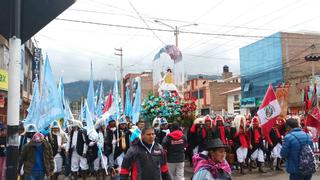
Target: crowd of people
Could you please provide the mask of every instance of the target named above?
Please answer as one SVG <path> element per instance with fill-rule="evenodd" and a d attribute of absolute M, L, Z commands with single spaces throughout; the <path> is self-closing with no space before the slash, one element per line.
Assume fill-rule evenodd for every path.
<path fill-rule="evenodd" d="M 194 171 L 192 180 L 232 179 L 232 172 L 238 171 L 239 174 L 243 175 L 256 169 L 260 173 L 265 173 L 267 168 L 277 171 L 282 171 L 283 164 L 286 163 L 286 170 L 290 175 L 290 179 L 309 180 L 315 171 L 313 166 L 307 167 L 306 173 L 301 173 L 301 150 L 307 156 L 308 150 L 306 145 L 311 148 L 312 152 L 318 152 L 318 134 L 306 126 L 303 118 L 297 118 L 277 119 L 269 134 L 263 133 L 258 116 L 253 117 L 238 115 L 233 118 L 224 118 L 219 115 L 213 118 L 208 115 L 195 119 L 191 127 L 181 127 L 177 122 L 169 123 L 165 118 L 157 117 L 152 124 L 141 119 L 136 124 L 132 124 L 129 118 L 123 116 L 118 119 L 111 115 L 105 120 L 96 120 L 94 128 L 98 136 L 92 136 L 91 130 L 87 129 L 85 123 L 78 120 L 70 120 L 68 127 L 63 130 L 58 121 L 54 121 L 47 130 L 38 131 L 35 124 L 29 124 L 25 126 L 21 123 L 20 128 L 19 163 L 17 171 L 21 179 L 42 179 L 46 176 L 53 180 L 57 180 L 60 175 L 74 179 L 94 177 L 98 180 L 106 179 L 108 175 L 112 179 L 138 179 L 171 180 L 184 180 L 185 163 L 187 158 Z M 5 141 L 3 141 L 5 126 L 0 124 L 0 176 L 5 179 Z"/>

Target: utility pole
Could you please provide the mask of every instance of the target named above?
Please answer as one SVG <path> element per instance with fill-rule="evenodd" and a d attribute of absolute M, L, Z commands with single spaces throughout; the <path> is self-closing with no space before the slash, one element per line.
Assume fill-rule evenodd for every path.
<path fill-rule="evenodd" d="M 163 22 L 158 20 L 154 20 L 154 22 L 161 24 L 170 28 L 173 30 L 175 38 L 175 45 L 178 49 L 179 42 L 178 38 L 179 34 L 179 29 L 185 27 L 191 26 L 195 26 L 199 25 L 195 23 L 191 24 L 188 24 L 180 26 L 174 26 L 174 27 Z M 182 83 L 183 83 L 181 87 L 180 84 L 178 88 L 182 91 L 183 94 L 184 92 L 184 83 L 185 83 L 184 81 L 185 73 L 183 69 L 182 76 Z M 175 67 L 175 64 L 174 65 Z"/>
<path fill-rule="evenodd" d="M 13 19 L 13 27 L 12 35 L 9 40 L 9 73 L 8 98 L 7 121 L 8 130 L 7 133 L 7 166 L 6 179 L 17 179 L 17 172 L 16 174 L 17 168 L 18 156 L 19 152 L 18 150 L 19 144 L 19 131 L 18 133 L 19 122 L 20 102 L 19 104 L 20 96 L 19 97 L 20 92 L 20 82 L 19 78 L 21 59 L 21 0 L 14 0 Z"/>
<path fill-rule="evenodd" d="M 121 48 L 117 49 L 119 48 L 115 48 L 115 55 L 120 56 L 120 89 L 121 95 L 120 93 L 122 104 L 123 102 L 123 49 Z"/>
<path fill-rule="evenodd" d="M 177 49 L 178 47 L 178 40 L 179 30 L 177 26 L 176 25 L 174 30 L 175 42 Z"/>

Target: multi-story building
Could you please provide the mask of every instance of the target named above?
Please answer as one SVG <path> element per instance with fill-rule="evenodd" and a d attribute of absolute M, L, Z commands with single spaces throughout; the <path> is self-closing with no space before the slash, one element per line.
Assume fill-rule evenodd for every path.
<path fill-rule="evenodd" d="M 131 98 L 132 99 L 132 92 L 133 87 L 132 86 L 132 82 L 136 77 L 140 77 L 141 79 L 141 100 L 145 99 L 149 94 L 153 92 L 154 88 L 153 85 L 152 72 L 146 71 L 145 72 L 139 73 L 130 73 L 126 75 L 125 76 L 123 80 L 124 87 L 128 87 L 127 86 L 130 88 Z M 123 96 L 125 100 L 125 96 L 126 88 L 123 88 Z"/>
<path fill-rule="evenodd" d="M 40 79 L 40 74 L 41 68 L 43 63 L 42 62 L 41 49 L 35 47 L 33 41 L 29 40 L 22 46 L 21 51 L 21 62 L 20 85 L 21 89 L 20 94 L 20 119 L 24 119 L 26 117 L 28 108 L 32 97 L 33 85 L 33 81 L 36 77 Z M 0 35 L 0 76 L 6 79 L 4 82 L 0 82 L 0 122 L 6 122 L 7 118 L 7 105 L 8 83 L 8 77 L 9 55 L 9 50 L 8 41 Z"/>
<path fill-rule="evenodd" d="M 232 74 L 229 70 L 228 66 L 224 66 L 222 76 L 225 79 L 212 79 L 204 76 L 198 75 L 198 78 L 191 79 L 186 82 L 185 96 L 190 97 L 194 97 L 196 100 L 196 104 L 200 111 L 201 115 L 216 113 L 221 114 L 227 110 L 227 96 L 221 93 L 231 90 L 240 86 L 240 76 L 232 76 Z M 217 77 L 219 76 L 214 76 Z"/>
<path fill-rule="evenodd" d="M 241 84 L 242 93 L 241 106 L 250 109 L 253 115 L 261 103 L 270 82 L 275 87 L 283 83 L 288 84 L 289 86 L 289 101 L 288 103 L 289 111 L 297 113 L 302 109 L 303 103 L 300 97 L 301 90 L 311 81 L 309 81 L 312 71 L 312 67 L 310 62 L 306 62 L 304 57 L 312 53 L 320 53 L 320 34 L 308 34 L 279 32 L 277 33 L 251 44 L 240 49 L 240 62 Z M 320 74 L 320 63 L 315 63 L 315 74 Z"/>

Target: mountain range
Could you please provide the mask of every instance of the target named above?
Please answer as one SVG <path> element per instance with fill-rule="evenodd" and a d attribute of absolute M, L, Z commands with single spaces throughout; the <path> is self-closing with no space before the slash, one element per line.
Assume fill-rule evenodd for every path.
<path fill-rule="evenodd" d="M 75 81 L 77 82 L 73 82 L 64 84 L 65 97 L 71 102 L 78 101 L 80 101 L 80 98 L 83 96 L 87 97 L 87 93 L 89 85 L 89 81 Z M 110 80 L 104 80 L 100 81 L 96 81 L 94 82 L 94 86 L 95 92 L 97 88 L 99 88 L 101 81 L 103 84 L 104 92 L 105 96 L 113 87 L 113 85 L 114 81 Z"/>

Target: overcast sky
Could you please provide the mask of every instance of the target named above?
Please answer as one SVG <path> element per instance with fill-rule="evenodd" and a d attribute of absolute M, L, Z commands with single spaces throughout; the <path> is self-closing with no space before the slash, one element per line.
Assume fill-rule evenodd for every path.
<path fill-rule="evenodd" d="M 179 30 L 184 31 L 196 32 L 201 34 L 179 33 L 179 47 L 182 53 L 186 72 L 190 74 L 221 74 L 223 65 L 228 65 L 231 71 L 236 74 L 240 73 L 239 58 L 239 49 L 264 37 L 280 31 L 293 32 L 320 32 L 320 17 L 319 10 L 320 0 L 206 0 L 96 0 L 77 0 L 77 2 L 38 33 L 34 36 L 38 44 L 49 57 L 56 79 L 63 75 L 65 82 L 90 79 L 90 60 L 93 60 L 94 80 L 114 79 L 114 72 L 120 65 L 119 57 L 114 55 L 114 48 L 123 48 L 123 59 L 125 72 L 139 72 L 152 69 L 152 61 L 155 54 L 166 44 L 174 44 L 175 40 L 173 32 L 116 27 L 111 25 L 115 25 L 170 30 L 172 28 L 153 22 L 159 20 L 171 26 L 182 26 L 197 22 L 198 26 L 189 26 Z M 93 24 L 66 21 L 61 19 L 91 22 Z M 232 35 L 244 35 L 250 37 L 237 37 Z"/>

